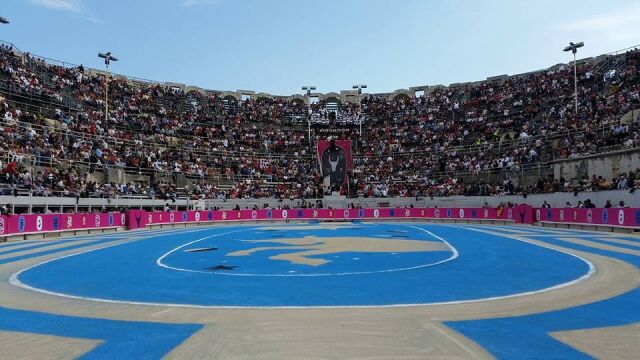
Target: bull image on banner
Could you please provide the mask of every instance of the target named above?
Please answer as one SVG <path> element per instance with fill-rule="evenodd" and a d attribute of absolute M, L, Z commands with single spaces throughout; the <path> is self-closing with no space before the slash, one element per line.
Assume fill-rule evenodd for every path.
<path fill-rule="evenodd" d="M 338 184 L 346 184 L 348 180 L 348 171 L 351 167 L 352 163 L 351 152 L 351 140 L 332 140 L 329 141 L 325 140 L 318 141 L 317 146 L 318 161 L 319 161 L 321 172 L 323 177 L 329 177 L 331 185 Z"/>

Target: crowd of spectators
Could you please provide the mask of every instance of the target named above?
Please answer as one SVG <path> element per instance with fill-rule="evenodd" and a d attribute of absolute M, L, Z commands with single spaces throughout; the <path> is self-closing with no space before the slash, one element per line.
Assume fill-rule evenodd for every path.
<path fill-rule="evenodd" d="M 312 121 L 314 137 L 324 137 L 330 128 L 332 136 L 354 139 L 354 152 L 351 191 L 358 195 L 374 197 L 525 194 L 558 191 L 591 191 L 612 188 L 635 188 L 635 174 L 623 174 L 625 180 L 592 178 L 575 181 L 542 179 L 533 185 L 522 185 L 510 175 L 550 161 L 621 148 L 634 148 L 640 145 L 637 123 L 620 121 L 626 112 L 640 107 L 640 52 L 635 50 L 597 62 L 583 62 L 578 65 L 578 113 L 574 111 L 572 66 L 561 65 L 542 71 L 490 81 L 432 89 L 421 97 L 369 95 L 356 104 L 323 100 L 308 106 L 301 98 L 253 97 L 241 101 L 220 92 L 191 90 L 117 77 L 109 78 L 109 114 L 104 113 L 105 75 L 81 66 L 65 68 L 4 46 L 0 47 L 0 154 L 3 182 L 45 196 L 101 196 L 136 195 L 152 197 L 169 197 L 185 191 L 196 197 L 219 198 L 275 197 L 282 198 L 307 198 L 323 196 L 322 181 L 308 140 L 306 121 Z M 94 173 L 109 167 L 149 176 L 149 184 L 118 184 L 101 181 Z M 476 179 L 485 173 L 500 173 L 505 180 L 488 184 Z M 178 175 L 189 177 L 191 186 L 185 189 L 175 186 Z M 86 165 L 82 172 L 76 165 Z"/>

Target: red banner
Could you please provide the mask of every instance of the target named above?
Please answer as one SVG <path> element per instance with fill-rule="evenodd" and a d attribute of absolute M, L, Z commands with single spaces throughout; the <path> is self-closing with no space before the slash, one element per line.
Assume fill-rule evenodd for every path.
<path fill-rule="evenodd" d="M 346 184 L 348 180 L 348 172 L 352 167 L 352 163 L 351 140 L 320 140 L 317 144 L 317 151 L 318 161 L 320 165 L 321 172 L 324 177 L 330 176 L 331 185 L 338 184 Z"/>

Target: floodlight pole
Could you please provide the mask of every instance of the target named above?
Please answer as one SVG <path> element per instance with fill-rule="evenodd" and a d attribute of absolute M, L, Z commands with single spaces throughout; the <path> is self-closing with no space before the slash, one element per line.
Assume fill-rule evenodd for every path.
<path fill-rule="evenodd" d="M 109 118 L 108 92 L 109 88 L 109 66 L 111 61 L 119 61 L 114 55 L 113 57 L 110 51 L 105 53 L 99 53 L 97 57 L 104 59 L 106 69 L 105 80 L 105 128 L 108 126 Z"/>
<path fill-rule="evenodd" d="M 365 84 L 359 84 L 351 86 L 353 89 L 357 89 L 358 95 L 358 99 L 360 102 L 360 98 L 362 94 L 362 89 L 367 88 L 367 85 Z M 361 139 L 362 137 L 362 119 L 360 118 L 358 119 L 359 125 L 359 133 Z"/>
<path fill-rule="evenodd" d="M 578 110 L 578 102 L 577 95 L 578 97 L 577 88 L 577 72 L 576 53 L 578 51 L 573 51 L 574 63 L 574 96 L 575 112 L 577 116 Z"/>
<path fill-rule="evenodd" d="M 307 120 L 308 124 L 308 140 L 310 148 L 311 148 L 312 144 L 311 137 L 311 113 L 312 115 L 311 106 L 311 92 L 312 90 L 316 90 L 316 86 L 303 86 L 301 89 L 306 91 L 307 100 L 308 106 L 308 116 Z"/>
<path fill-rule="evenodd" d="M 108 126 L 108 118 L 109 106 L 108 101 L 109 81 L 109 64 L 106 60 L 105 62 L 106 66 L 105 85 L 105 126 Z"/>
<path fill-rule="evenodd" d="M 578 114 L 578 101 L 577 78 L 577 62 L 576 57 L 577 49 L 584 46 L 583 42 L 576 43 L 571 42 L 562 50 L 566 52 L 570 51 L 572 52 L 574 60 L 573 64 L 574 68 L 574 101 L 576 117 Z"/>

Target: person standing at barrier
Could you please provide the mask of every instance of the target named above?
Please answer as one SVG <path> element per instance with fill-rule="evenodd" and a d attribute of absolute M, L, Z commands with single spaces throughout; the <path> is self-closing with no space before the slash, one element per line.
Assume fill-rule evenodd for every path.
<path fill-rule="evenodd" d="M 4 215 L 8 216 L 9 215 L 13 215 L 12 210 L 12 206 L 11 204 L 7 204 L 0 207 L 0 215 Z"/>

